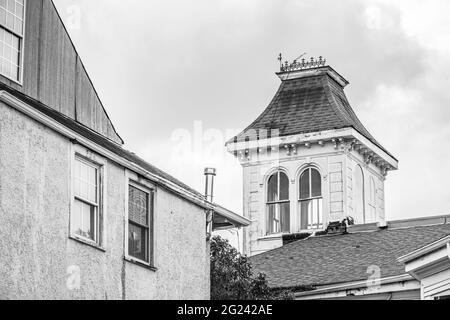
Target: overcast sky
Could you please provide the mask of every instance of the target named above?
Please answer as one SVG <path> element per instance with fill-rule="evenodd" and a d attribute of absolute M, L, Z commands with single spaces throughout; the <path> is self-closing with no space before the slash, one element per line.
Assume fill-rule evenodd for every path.
<path fill-rule="evenodd" d="M 242 173 L 238 161 L 225 153 L 224 142 L 252 122 L 267 107 L 281 82 L 275 75 L 278 65 L 277 56 L 281 51 L 289 61 L 305 52 L 310 56 L 322 56 L 351 83 L 346 89 L 346 94 L 358 116 L 375 138 L 400 160 L 400 170 L 389 174 L 386 183 L 386 212 L 389 220 L 450 213 L 449 165 L 450 161 L 450 22 L 450 0 L 353 1 L 283 0 L 274 1 L 216 0 L 163 0 L 159 1 L 137 0 L 54 0 L 82 59 L 116 128 L 130 150 L 200 191 L 204 186 L 203 167 L 212 166 L 218 169 L 216 193 L 217 202 L 242 214 Z"/>

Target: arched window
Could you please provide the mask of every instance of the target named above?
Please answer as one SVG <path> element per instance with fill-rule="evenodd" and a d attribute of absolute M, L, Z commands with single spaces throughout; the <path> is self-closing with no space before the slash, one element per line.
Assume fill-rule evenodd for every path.
<path fill-rule="evenodd" d="M 375 181 L 373 177 L 371 177 L 370 180 L 370 192 L 369 197 L 370 217 L 370 221 L 368 222 L 376 222 L 377 219 L 376 214 L 376 188 Z"/>
<path fill-rule="evenodd" d="M 267 230 L 267 234 L 286 233 L 290 232 L 290 212 L 289 189 L 289 180 L 286 174 L 280 171 L 271 176 L 268 181 L 267 190 L 267 220 L 266 224 Z"/>
<path fill-rule="evenodd" d="M 364 175 L 361 166 L 357 165 L 355 168 L 354 177 L 354 191 L 353 189 L 354 197 L 354 218 L 356 224 L 365 224 L 365 199 L 364 192 L 365 194 L 364 179 Z"/>
<path fill-rule="evenodd" d="M 300 175 L 300 194 L 299 198 L 300 204 L 300 224 L 302 230 L 311 230 L 323 228 L 323 204 L 322 189 L 321 176 L 318 170 L 312 168 L 308 168 Z"/>

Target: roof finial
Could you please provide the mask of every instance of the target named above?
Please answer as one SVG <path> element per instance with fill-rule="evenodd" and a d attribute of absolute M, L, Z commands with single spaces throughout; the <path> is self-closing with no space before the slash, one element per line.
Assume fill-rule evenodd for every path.
<path fill-rule="evenodd" d="M 280 63 L 280 69 L 282 69 L 283 65 L 282 61 L 283 59 L 282 55 L 280 52 L 278 59 Z"/>
<path fill-rule="evenodd" d="M 315 58 L 311 57 L 309 61 L 302 57 L 306 56 L 306 52 L 296 59 L 290 64 L 288 62 L 282 63 L 282 57 L 281 53 L 279 57 L 280 65 L 280 71 L 283 72 L 295 71 L 312 69 L 322 67 L 326 65 L 326 59 L 324 59 L 321 55 L 317 61 Z M 299 59 L 301 59 L 301 62 L 299 62 Z"/>

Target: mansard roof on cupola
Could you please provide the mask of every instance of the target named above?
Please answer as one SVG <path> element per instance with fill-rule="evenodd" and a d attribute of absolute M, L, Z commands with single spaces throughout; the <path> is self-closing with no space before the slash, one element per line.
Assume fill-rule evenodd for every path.
<path fill-rule="evenodd" d="M 367 140 L 391 159 L 394 164 L 392 169 L 396 169 L 397 160 L 371 135 L 358 118 L 350 105 L 344 92 L 344 88 L 350 83 L 331 67 L 326 65 L 326 61 L 321 57 L 317 60 L 305 61 L 281 64 L 280 70 L 277 74 L 282 82 L 274 98 L 262 114 L 249 126 L 242 132 L 227 143 L 228 149 L 240 150 L 237 146 L 240 142 L 248 142 L 267 138 L 272 130 L 276 130 L 278 137 L 283 137 L 344 129 L 352 129 Z"/>

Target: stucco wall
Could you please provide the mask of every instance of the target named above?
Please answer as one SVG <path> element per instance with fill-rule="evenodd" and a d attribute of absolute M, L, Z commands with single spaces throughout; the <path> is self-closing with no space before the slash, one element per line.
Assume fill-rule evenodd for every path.
<path fill-rule="evenodd" d="M 156 188 L 155 211 L 155 256 L 157 271 L 153 271 L 131 263 L 124 261 L 125 194 L 126 190 L 125 169 L 109 161 L 105 169 L 107 173 L 107 188 L 104 234 L 105 240 L 105 252 L 78 242 L 69 238 L 70 184 L 71 155 L 72 149 L 70 141 L 0 102 L 0 299 L 209 299 L 209 259 L 205 237 L 206 217 L 202 209 L 160 188 Z M 67 280 L 80 273 L 80 287 L 71 290 Z"/>

